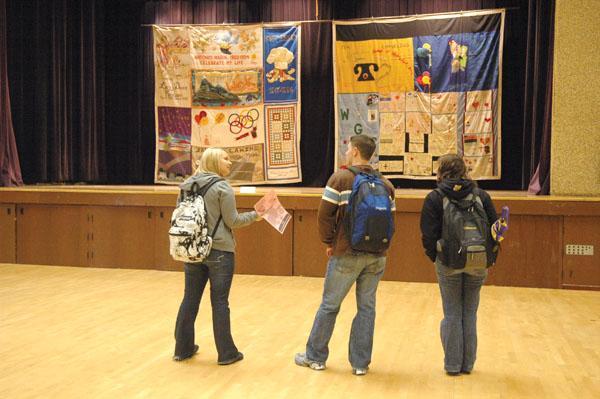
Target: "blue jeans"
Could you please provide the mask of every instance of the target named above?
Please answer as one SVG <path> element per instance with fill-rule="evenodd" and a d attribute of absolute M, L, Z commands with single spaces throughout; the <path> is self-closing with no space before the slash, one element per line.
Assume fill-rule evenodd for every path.
<path fill-rule="evenodd" d="M 369 254 L 334 256 L 329 259 L 325 281 L 322 302 L 317 312 L 311 332 L 306 347 L 306 357 L 310 360 L 324 363 L 327 359 L 329 354 L 328 344 L 330 340 L 341 304 L 351 287 L 356 282 L 357 313 L 352 323 L 349 344 L 349 361 L 353 368 L 365 368 L 370 364 L 372 351 L 375 314 L 376 294 L 377 287 L 385 268 L 386 258 Z"/>
<path fill-rule="evenodd" d="M 445 355 L 444 364 L 446 372 L 472 371 L 476 359 L 477 341 L 476 321 L 481 289 L 487 275 L 487 270 L 472 271 L 466 272 L 462 269 L 458 270 L 453 269 L 436 262 L 436 271 L 442 299 L 444 317 L 440 327 L 441 339 Z"/>
<path fill-rule="evenodd" d="M 184 296 L 178 312 L 175 330 L 175 336 L 176 342 L 175 355 L 185 357 L 192 354 L 195 343 L 195 335 L 194 326 L 202 295 L 206 284 L 210 279 L 210 296 L 212 308 L 213 332 L 218 355 L 218 362 L 225 361 L 235 358 L 238 354 L 238 350 L 234 343 L 231 335 L 230 320 L 230 312 L 228 298 L 233 277 L 234 265 L 234 253 L 213 249 L 203 263 L 185 264 L 185 287 Z"/>

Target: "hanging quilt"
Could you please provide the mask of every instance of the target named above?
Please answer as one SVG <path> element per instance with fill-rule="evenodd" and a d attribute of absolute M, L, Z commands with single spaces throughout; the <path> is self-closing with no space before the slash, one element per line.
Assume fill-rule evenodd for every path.
<path fill-rule="evenodd" d="M 341 164 L 350 136 L 364 134 L 374 137 L 378 145 L 372 162 L 384 176 L 394 178 L 435 179 L 438 157 L 448 153 L 459 153 L 463 158 L 473 179 L 499 179 L 501 174 L 501 80 L 504 10 L 432 15 L 363 22 L 335 22 L 333 31 L 335 76 L 336 170 Z"/>
<path fill-rule="evenodd" d="M 178 26 L 154 26 L 156 149 L 155 183 L 177 183 L 194 173 L 199 159 L 205 149 L 211 147 L 220 147 L 228 153 L 233 164 L 228 179 L 234 184 L 276 184 L 302 181 L 299 156 L 300 128 L 300 26 L 295 24 L 266 27 L 262 25 Z"/>

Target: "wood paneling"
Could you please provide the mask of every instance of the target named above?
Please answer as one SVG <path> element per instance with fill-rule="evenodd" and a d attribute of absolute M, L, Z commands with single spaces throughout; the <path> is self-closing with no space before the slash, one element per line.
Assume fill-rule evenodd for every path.
<path fill-rule="evenodd" d="M 1 189 L 0 210 L 0 261 L 26 263 L 155 269 L 164 270 L 182 270 L 181 264 L 172 260 L 168 252 L 167 231 L 177 189 L 151 186 L 143 188 L 98 188 L 77 189 L 35 188 Z M 487 284 L 535 287 L 600 287 L 600 200 L 592 198 L 576 199 L 572 198 L 511 196 L 492 192 L 497 208 L 507 204 L 511 209 L 511 225 L 496 265 L 491 269 Z M 326 268 L 325 246 L 319 241 L 316 218 L 321 189 L 277 188 L 281 202 L 294 216 L 284 235 L 280 235 L 264 221 L 234 231 L 237 241 L 236 272 L 247 274 L 324 276 Z M 405 193 L 397 196 L 396 233 L 389 251 L 385 279 L 422 282 L 436 282 L 433 265 L 425 256 L 421 244 L 419 224 L 420 211 L 426 190 L 417 191 L 412 195 Z M 566 243 L 595 245 L 595 256 L 566 256 L 563 249 Z M 239 208 L 250 208 L 263 193 L 236 196 Z"/>
<path fill-rule="evenodd" d="M 169 250 L 169 244 L 168 231 L 170 227 L 170 220 L 174 207 L 160 207 L 158 208 L 154 208 L 153 212 L 155 223 L 154 248 L 154 253 L 155 267 L 160 270 L 183 271 L 183 263 L 175 261 L 170 255 Z"/>
<path fill-rule="evenodd" d="M 16 263 L 16 208 L 14 204 L 3 204 L 0 207 L 0 262 L 7 263 Z"/>
<path fill-rule="evenodd" d="M 433 264 L 425 255 L 421 240 L 420 223 L 420 213 L 396 213 L 395 232 L 390 248 L 387 253 L 387 258 L 386 271 L 384 275 L 384 280 L 414 281 L 412 282 L 437 282 Z"/>
<path fill-rule="evenodd" d="M 236 265 L 235 272 L 241 274 L 288 275 L 292 275 L 292 241 L 294 224 L 291 220 L 282 236 L 265 221 L 261 221 L 245 227 L 233 230 L 236 241 Z M 155 245 L 154 243 L 156 268 L 162 270 L 183 271 L 183 264 L 173 260 L 169 253 L 168 232 L 173 207 L 154 208 L 155 224 Z M 240 209 L 239 212 L 249 211 Z"/>
<path fill-rule="evenodd" d="M 85 207 L 76 206 L 17 205 L 17 263 L 55 265 L 84 266 L 88 264 L 87 242 L 89 231 L 89 226 Z"/>
<path fill-rule="evenodd" d="M 292 270 L 293 212 L 292 219 L 287 226 L 283 234 L 281 234 L 265 221 L 256 222 L 248 226 L 233 230 L 236 241 L 235 268 L 235 272 L 241 274 L 253 274 L 268 275 L 291 276 Z M 249 211 L 251 209 L 240 209 L 239 212 Z"/>
<path fill-rule="evenodd" d="M 151 269 L 155 269 L 155 223 L 153 216 L 152 208 L 138 207 L 90 207 L 91 216 L 92 238 L 90 242 L 91 256 L 90 266 L 101 267 L 109 267 Z"/>
<path fill-rule="evenodd" d="M 562 246 L 562 218 L 546 216 L 511 216 L 510 223 L 510 228 L 503 243 L 496 265 L 491 268 L 487 283 L 494 285 L 502 285 L 547 288 L 560 288 L 561 284 Z"/>
<path fill-rule="evenodd" d="M 0 187 L 0 203 L 25 204 L 73 205 L 172 207 L 179 191 L 175 186 L 152 186 L 31 186 L 6 188 Z M 600 198 L 592 197 L 528 196 L 526 192 L 488 191 L 497 206 L 508 205 L 511 209 L 511 215 L 546 215 L 561 216 L 565 215 L 600 216 Z M 317 210 L 323 189 L 302 187 L 257 187 L 255 194 L 241 194 L 236 186 L 236 200 L 239 208 L 251 208 L 266 193 L 274 188 L 283 206 L 289 210 Z M 396 189 L 396 206 L 399 213 L 419 213 L 422 207 L 423 201 L 429 190 L 406 189 Z"/>
<path fill-rule="evenodd" d="M 556 288 L 560 287 L 560 256 L 561 218 L 533 216 L 513 216 L 511 220 L 511 227 L 503 246 L 497 264 L 491 269 L 487 284 Z M 422 247 L 419 221 L 420 213 L 396 213 L 396 233 L 387 254 L 387 262 L 384 280 L 390 280 L 420 282 L 437 282 L 433 264 L 425 255 Z M 294 275 L 324 277 L 327 259 L 324 253 L 324 245 L 318 240 L 316 211 L 296 211 L 294 239 Z"/>
<path fill-rule="evenodd" d="M 293 274 L 297 276 L 324 277 L 326 271 L 328 259 L 326 255 L 326 245 L 320 241 L 318 230 L 317 211 L 313 210 L 298 210 L 294 212 L 294 235 Z"/>
<path fill-rule="evenodd" d="M 563 263 L 563 286 L 593 286 L 600 287 L 600 217 L 578 217 L 570 216 L 564 218 Z M 565 249 L 567 244 L 573 244 L 594 245 L 594 252 L 593 256 L 572 255 L 567 255 Z"/>
<path fill-rule="evenodd" d="M 388 280 L 431 282 L 436 281 L 433 266 L 425 255 L 421 244 L 419 222 L 419 214 L 407 213 L 396 213 L 396 231 L 390 248 L 387 253 L 387 260 L 386 269 L 383 279 Z M 294 275 L 321 277 L 325 275 L 327 260 L 325 253 L 325 245 L 321 243 L 318 234 L 317 211 L 295 211 L 294 228 Z"/>

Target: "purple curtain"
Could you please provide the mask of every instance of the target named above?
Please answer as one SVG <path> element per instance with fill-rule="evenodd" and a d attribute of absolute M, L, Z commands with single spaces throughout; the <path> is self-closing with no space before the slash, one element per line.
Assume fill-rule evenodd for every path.
<path fill-rule="evenodd" d="M 530 56 L 526 59 L 525 72 L 525 101 L 523 115 L 523 147 L 529 149 L 528 156 L 523 156 L 523 180 L 527 181 L 529 177 L 529 193 L 548 195 L 550 191 L 550 157 L 552 110 L 553 51 L 554 43 L 554 1 L 548 2 L 529 3 L 527 40 Z"/>
<path fill-rule="evenodd" d="M 8 0 L 8 68 L 15 132 L 25 182 L 87 182 L 117 184 L 152 184 L 155 158 L 154 81 L 151 28 L 141 24 L 162 24 L 243 23 L 312 20 L 316 18 L 315 0 L 93 0 L 34 0 L 28 1 Z M 553 29 L 553 0 L 318 0 L 318 18 L 323 20 L 406 15 L 507 7 L 503 53 L 502 180 L 479 182 L 486 189 L 526 189 L 538 163 L 542 180 L 548 180 L 549 162 L 551 87 L 552 42 L 545 39 Z M 333 170 L 334 139 L 331 23 L 302 23 L 302 122 L 301 160 L 303 168 L 303 186 L 323 186 Z M 397 187 L 430 188 L 432 181 L 394 180 Z"/>
<path fill-rule="evenodd" d="M 23 184 L 17 149 L 14 135 L 10 104 L 9 87 L 7 72 L 6 33 L 6 5 L 5 0 L 0 0 L 0 114 L 0 186 L 17 186 Z"/>
<path fill-rule="evenodd" d="M 26 183 L 93 182 L 106 182 L 105 108 L 104 91 L 105 80 L 104 71 L 103 0 L 75 1 L 71 0 L 29 1 L 8 0 L 8 50 L 9 80 L 12 90 L 12 107 L 15 133 L 22 164 L 23 177 Z"/>

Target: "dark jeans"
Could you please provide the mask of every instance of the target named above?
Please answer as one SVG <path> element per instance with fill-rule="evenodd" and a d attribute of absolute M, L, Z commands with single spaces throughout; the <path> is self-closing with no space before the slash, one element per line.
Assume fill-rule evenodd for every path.
<path fill-rule="evenodd" d="M 487 275 L 487 270 L 465 272 L 464 269 L 457 270 L 446 267 L 438 262 L 436 266 L 436 270 L 442 299 L 444 318 L 441 323 L 440 330 L 441 339 L 445 355 L 444 363 L 446 371 L 453 372 L 465 371 L 470 372 L 473 368 L 476 359 L 477 345 L 477 333 L 476 329 L 477 319 L 477 313 L 480 297 L 480 291 Z"/>
<path fill-rule="evenodd" d="M 207 258 L 201 263 L 191 264 L 185 263 L 185 288 L 184 297 L 179 309 L 175 330 L 176 345 L 175 350 L 175 355 L 185 357 L 192 353 L 195 343 L 195 335 L 194 326 L 203 292 L 207 282 L 210 280 L 210 294 L 212 309 L 213 331 L 219 362 L 232 359 L 237 356 L 238 350 L 233 341 L 230 325 L 230 312 L 228 298 L 233 277 L 234 265 L 234 253 L 221 251 L 213 249 Z"/>

